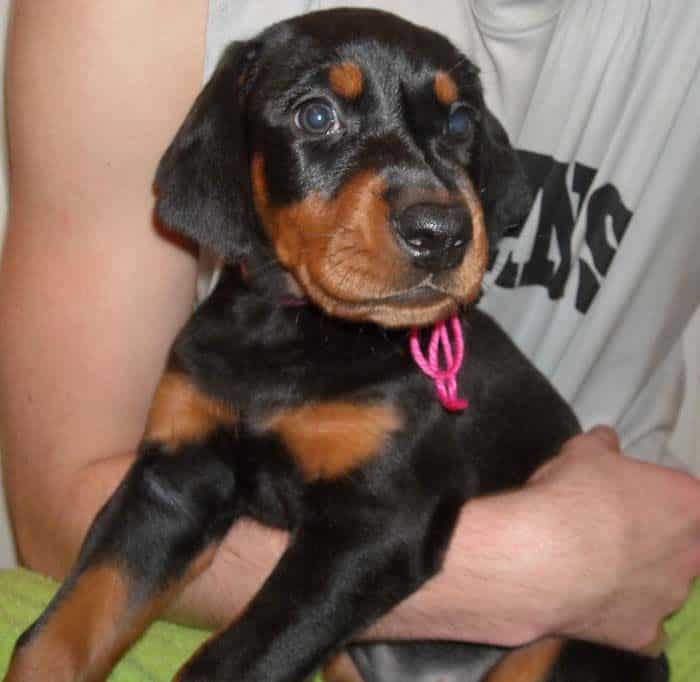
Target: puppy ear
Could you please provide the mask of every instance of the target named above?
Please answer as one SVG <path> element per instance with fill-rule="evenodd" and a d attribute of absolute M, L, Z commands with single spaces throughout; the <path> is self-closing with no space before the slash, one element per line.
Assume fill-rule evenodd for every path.
<path fill-rule="evenodd" d="M 167 226 L 231 262 L 239 260 L 250 253 L 254 218 L 250 187 L 244 106 L 245 97 L 253 77 L 257 48 L 253 43 L 233 43 L 225 52 L 214 73 L 198 97 L 180 129 L 159 163 L 155 180 L 157 217 Z"/>
<path fill-rule="evenodd" d="M 491 112 L 486 109 L 482 119 L 481 142 L 479 153 L 479 184 L 487 228 L 492 239 L 500 237 L 507 229 L 519 225 L 526 219 L 533 201 L 532 192 L 525 173 L 515 150 L 511 145 L 505 129 Z"/>

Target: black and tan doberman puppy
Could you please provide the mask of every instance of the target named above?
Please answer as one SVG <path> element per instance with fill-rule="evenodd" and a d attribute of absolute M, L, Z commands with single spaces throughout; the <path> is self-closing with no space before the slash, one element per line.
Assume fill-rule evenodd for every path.
<path fill-rule="evenodd" d="M 185 583 L 206 567 L 225 532 L 243 515 L 291 531 L 289 549 L 243 615 L 212 639 L 179 671 L 179 681 L 299 682 L 317 670 L 367 626 L 439 572 L 460 508 L 471 497 L 520 485 L 580 429 L 572 411 L 489 317 L 474 309 L 495 240 L 527 214 L 531 200 L 523 172 L 503 130 L 485 106 L 477 68 L 443 37 L 380 11 L 344 9 L 305 15 L 273 26 L 253 40 L 231 45 L 162 160 L 155 180 L 160 221 L 220 255 L 227 264 L 213 294 L 198 308 L 177 338 L 155 395 L 136 462 L 93 523 L 75 568 L 43 615 L 18 641 L 6 680 L 13 682 L 99 681 Z M 537 682 L 660 682 L 666 679 L 665 663 L 591 646 L 551 641 L 506 655 L 466 646 L 408 645 L 391 650 L 401 673 L 386 672 L 370 648 L 353 652 L 368 679 L 407 680 L 452 667 L 443 679 Z M 413 360 L 410 338 L 424 349 L 436 327 L 446 319 L 460 319 L 452 341 L 465 337 L 469 354 L 448 396 Z M 469 657 L 496 666 L 479 672 Z"/>

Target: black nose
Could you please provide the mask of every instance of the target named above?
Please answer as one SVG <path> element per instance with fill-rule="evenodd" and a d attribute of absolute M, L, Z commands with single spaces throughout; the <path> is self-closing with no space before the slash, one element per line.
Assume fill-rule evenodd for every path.
<path fill-rule="evenodd" d="M 445 205 L 429 203 L 417 203 L 409 206 L 402 211 L 396 222 L 399 242 L 404 250 L 408 253 L 416 266 L 434 272 L 445 270 L 458 266 L 462 261 L 472 234 L 471 217 L 467 207 L 460 205 Z"/>

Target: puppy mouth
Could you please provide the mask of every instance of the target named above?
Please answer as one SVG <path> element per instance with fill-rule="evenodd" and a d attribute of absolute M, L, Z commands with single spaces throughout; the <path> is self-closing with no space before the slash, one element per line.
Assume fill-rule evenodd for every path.
<path fill-rule="evenodd" d="M 443 290 L 438 288 L 428 279 L 413 287 L 408 290 L 366 302 L 366 303 L 371 304 L 394 305 L 399 307 L 404 306 L 419 306 L 432 305 L 453 297 Z"/>
<path fill-rule="evenodd" d="M 386 199 L 387 181 L 378 171 L 370 170 L 359 172 L 346 181 L 341 192 L 331 198 L 314 192 L 291 204 L 276 206 L 270 202 L 263 156 L 254 155 L 251 172 L 256 210 L 267 234 L 271 240 L 280 265 L 291 274 L 309 299 L 330 315 L 350 320 L 369 321 L 388 327 L 424 326 L 451 315 L 461 306 L 477 299 L 488 258 L 488 244 L 481 206 L 476 192 L 464 171 L 457 171 L 458 187 L 457 201 L 465 204 L 470 212 L 472 228 L 471 239 L 460 262 L 415 262 L 397 240 L 391 221 L 391 207 Z"/>
<path fill-rule="evenodd" d="M 374 322 L 388 328 L 402 328 L 429 325 L 440 319 L 444 319 L 455 313 L 461 306 L 470 302 L 472 297 L 465 299 L 455 294 L 440 288 L 428 279 L 403 291 L 393 292 L 384 296 L 377 296 L 347 301 L 330 296 L 314 283 L 307 280 L 307 286 L 302 286 L 309 299 L 328 313 L 344 319 L 369 322 Z"/>

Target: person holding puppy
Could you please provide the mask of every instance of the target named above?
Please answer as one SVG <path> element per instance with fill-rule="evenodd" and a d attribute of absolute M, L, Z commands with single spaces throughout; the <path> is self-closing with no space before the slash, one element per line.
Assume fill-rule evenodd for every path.
<path fill-rule="evenodd" d="M 693 140 L 700 84 L 692 69 L 700 51 L 685 41 L 700 17 L 691 3 L 675 2 L 661 17 L 657 2 L 625 9 L 600 1 L 585 9 L 568 3 L 474 3 L 441 2 L 441 13 L 387 2 L 378 5 L 445 32 L 482 66 L 488 97 L 520 150 L 539 197 L 525 226 L 514 226 L 499 252 L 483 303 L 570 401 L 590 431 L 574 439 L 523 490 L 471 502 L 465 507 L 442 574 L 373 627 L 367 637 L 443 639 L 519 644 L 555 633 L 653 652 L 662 645 L 661 621 L 683 603 L 700 568 L 700 483 L 687 473 L 626 457 L 610 424 L 623 435 L 626 452 L 658 460 L 672 455 L 683 366 L 681 334 L 698 305 L 698 241 L 691 186 L 700 162 Z M 130 464 L 170 342 L 189 314 L 195 298 L 196 258 L 153 221 L 152 178 L 156 163 L 200 87 L 203 61 L 211 68 L 223 43 L 249 34 L 276 19 L 310 9 L 305 2 L 276 3 L 266 14 L 261 3 L 190 3 L 174 8 L 161 2 L 77 3 L 60 0 L 37 8 L 21 0 L 14 5 L 8 57 L 11 214 L 0 279 L 0 412 L 5 480 L 21 561 L 34 569 L 61 579 L 72 564 L 88 525 Z M 239 614 L 284 549 L 285 536 L 250 523 L 233 527 L 208 570 L 188 587 L 169 617 L 218 628 Z"/>

